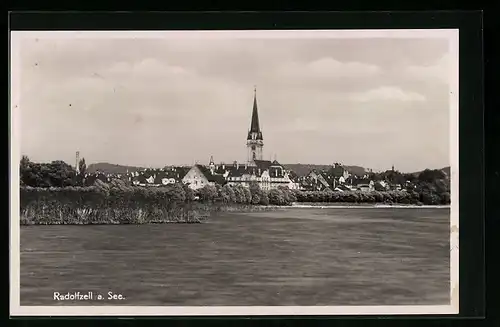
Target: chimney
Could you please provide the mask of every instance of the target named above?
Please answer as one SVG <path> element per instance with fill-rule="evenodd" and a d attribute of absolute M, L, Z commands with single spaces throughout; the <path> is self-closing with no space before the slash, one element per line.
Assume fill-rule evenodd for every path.
<path fill-rule="evenodd" d="M 222 169 L 225 170 L 225 164 L 222 164 Z"/>
<path fill-rule="evenodd" d="M 239 163 L 236 163 L 236 168 L 239 169 Z"/>

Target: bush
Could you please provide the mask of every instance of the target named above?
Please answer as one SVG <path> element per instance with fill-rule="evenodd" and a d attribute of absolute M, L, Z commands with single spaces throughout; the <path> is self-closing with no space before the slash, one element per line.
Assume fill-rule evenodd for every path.
<path fill-rule="evenodd" d="M 450 200 L 449 192 L 439 193 L 428 188 L 424 188 L 420 192 L 412 191 L 384 191 L 362 192 L 358 191 L 336 192 L 310 191 L 298 191 L 300 190 L 289 191 L 288 198 L 293 202 L 310 202 L 347 203 L 385 203 L 426 205 L 449 204 Z M 270 199 L 271 204 L 275 204 L 280 201 L 278 195 L 274 193 Z M 293 196 L 294 200 L 291 200 L 290 196 Z"/>

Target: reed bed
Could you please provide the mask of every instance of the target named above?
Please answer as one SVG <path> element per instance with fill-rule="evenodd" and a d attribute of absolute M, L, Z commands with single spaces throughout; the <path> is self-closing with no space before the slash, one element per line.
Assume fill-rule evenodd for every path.
<path fill-rule="evenodd" d="M 171 189 L 153 189 L 131 188 L 127 191 L 121 190 L 104 190 L 97 187 L 34 188 L 24 186 L 21 190 L 20 203 L 20 220 L 22 225 L 41 224 L 135 224 L 158 223 L 200 223 L 210 214 L 206 207 L 184 199 L 172 193 Z"/>

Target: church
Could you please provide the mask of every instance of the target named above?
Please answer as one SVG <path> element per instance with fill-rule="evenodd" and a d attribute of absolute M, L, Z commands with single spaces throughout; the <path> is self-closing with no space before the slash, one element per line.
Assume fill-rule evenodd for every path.
<path fill-rule="evenodd" d="M 244 165 L 236 161 L 231 164 L 222 164 L 216 165 L 211 156 L 208 166 L 195 165 L 191 169 L 184 177 L 182 181 L 193 189 L 197 189 L 207 185 L 211 185 L 220 184 L 221 180 L 224 184 L 249 186 L 252 183 L 257 183 L 262 189 L 267 190 L 273 189 L 282 186 L 292 189 L 298 189 L 299 185 L 290 175 L 290 172 L 276 160 L 272 161 L 263 159 L 264 138 L 260 127 L 257 102 L 256 89 L 254 89 L 254 96 L 250 127 L 247 134 L 246 145 L 247 159 Z"/>

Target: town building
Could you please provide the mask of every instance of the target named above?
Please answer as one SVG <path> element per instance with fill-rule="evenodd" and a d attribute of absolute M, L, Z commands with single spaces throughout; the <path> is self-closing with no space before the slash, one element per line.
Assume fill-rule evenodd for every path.
<path fill-rule="evenodd" d="M 196 190 L 204 187 L 208 185 L 212 185 L 215 186 L 216 184 L 223 185 L 225 184 L 225 177 L 221 174 L 216 174 L 212 169 L 202 165 L 196 164 L 188 171 L 182 179 L 182 183 L 187 184 L 191 189 Z"/>

